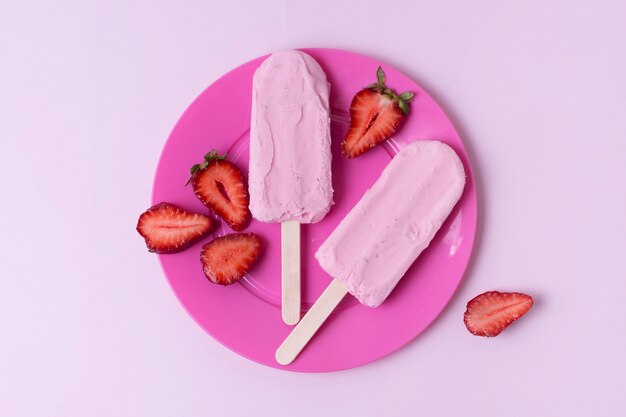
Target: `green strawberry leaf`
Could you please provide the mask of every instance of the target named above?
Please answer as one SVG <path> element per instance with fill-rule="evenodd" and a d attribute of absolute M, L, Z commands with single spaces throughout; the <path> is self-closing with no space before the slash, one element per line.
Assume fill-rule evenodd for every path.
<path fill-rule="evenodd" d="M 405 116 L 407 116 L 409 112 L 409 107 L 407 103 L 402 99 L 401 98 L 398 102 L 398 105 L 400 109 L 401 109 Z"/>
<path fill-rule="evenodd" d="M 225 160 L 227 155 L 228 154 L 221 155 L 220 156 L 216 150 L 212 150 L 204 156 L 205 161 L 209 162 L 213 160 Z"/>
<path fill-rule="evenodd" d="M 200 165 L 198 164 L 194 164 L 190 169 L 190 173 L 191 175 L 185 185 L 186 186 L 190 183 L 195 173 L 200 169 Z"/>
<path fill-rule="evenodd" d="M 411 102 L 414 98 L 415 94 L 412 92 L 402 92 L 404 93 L 400 94 L 400 98 L 406 102 Z"/>
<path fill-rule="evenodd" d="M 379 66 L 377 70 L 377 76 L 378 84 L 382 87 L 380 88 L 384 88 L 385 84 L 385 75 L 383 69 L 382 71 L 382 67 Z"/>

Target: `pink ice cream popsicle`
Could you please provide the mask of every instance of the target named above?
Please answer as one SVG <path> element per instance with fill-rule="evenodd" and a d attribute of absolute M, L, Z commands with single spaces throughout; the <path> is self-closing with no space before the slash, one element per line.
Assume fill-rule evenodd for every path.
<path fill-rule="evenodd" d="M 450 147 L 438 141 L 417 141 L 400 151 L 384 170 L 379 178 L 345 217 L 317 251 L 315 256 L 322 268 L 334 278 L 329 286 L 277 351 L 276 358 L 280 364 L 290 364 L 348 291 L 363 304 L 370 307 L 377 307 L 384 301 L 411 265 L 429 244 L 461 196 L 465 185 L 465 175 L 462 163 Z"/>
<path fill-rule="evenodd" d="M 314 223 L 320 221 L 328 212 L 332 204 L 330 113 L 329 115 L 329 84 L 323 70 L 313 58 L 302 52 L 293 50 L 275 52 L 264 61 L 255 73 L 253 80 L 250 144 L 249 185 L 251 214 L 259 221 L 282 224 L 282 319 L 288 324 L 296 324 L 300 318 L 300 223 Z"/>

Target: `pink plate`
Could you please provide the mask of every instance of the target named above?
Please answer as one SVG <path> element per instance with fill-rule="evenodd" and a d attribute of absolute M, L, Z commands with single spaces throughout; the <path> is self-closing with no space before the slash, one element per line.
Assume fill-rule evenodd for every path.
<path fill-rule="evenodd" d="M 199 260 L 200 249 L 211 237 L 179 254 L 158 256 L 174 292 L 192 317 L 212 336 L 230 349 L 252 360 L 272 367 L 302 372 L 327 372 L 355 367 L 378 359 L 396 350 L 420 334 L 441 312 L 459 284 L 471 254 L 476 228 L 476 196 L 471 167 L 463 144 L 452 124 L 436 102 L 416 83 L 398 71 L 372 58 L 345 51 L 329 49 L 302 49 L 317 60 L 327 74 L 331 87 L 334 205 L 328 215 L 319 223 L 302 227 L 302 244 L 303 314 L 332 280 L 318 265 L 313 256 L 318 247 L 376 179 L 398 149 L 415 140 L 439 139 L 455 149 L 464 163 L 468 178 L 463 197 L 430 246 L 413 265 L 384 304 L 375 309 L 363 306 L 348 295 L 296 360 L 290 366 L 280 366 L 274 359 L 275 351 L 292 329 L 281 321 L 280 302 L 280 225 L 253 221 L 246 230 L 260 235 L 266 243 L 261 258 L 242 282 L 226 287 L 212 284 L 204 277 Z M 190 187 L 184 187 L 191 166 L 201 161 L 204 154 L 214 148 L 225 153 L 247 174 L 252 76 L 265 57 L 260 57 L 232 70 L 203 91 L 184 113 L 174 128 L 162 152 L 156 173 L 153 190 L 153 203 L 167 201 L 196 212 L 207 213 L 206 209 L 194 195 Z M 348 125 L 348 110 L 351 99 L 358 90 L 375 81 L 376 68 L 383 66 L 389 86 L 399 91 L 413 91 L 417 95 L 411 106 L 411 114 L 392 140 L 352 160 L 344 160 L 340 155 L 340 144 Z M 221 220 L 212 237 L 232 232 Z"/>

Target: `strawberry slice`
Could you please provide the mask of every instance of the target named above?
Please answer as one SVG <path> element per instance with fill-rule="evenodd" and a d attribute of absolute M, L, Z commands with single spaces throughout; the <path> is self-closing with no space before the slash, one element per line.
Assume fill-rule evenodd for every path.
<path fill-rule="evenodd" d="M 173 253 L 180 252 L 208 234 L 212 227 L 212 222 L 209 217 L 199 214 L 187 211 L 175 205 L 163 202 L 150 208 L 139 217 L 137 229 L 140 235 L 144 238 L 149 251 L 157 253 Z"/>
<path fill-rule="evenodd" d="M 472 334 L 479 336 L 493 337 L 499 334 L 514 321 L 524 315 L 533 306 L 533 300 L 531 296 L 522 293 L 512 292 L 506 292 L 490 291 L 479 295 L 474 298 L 467 303 L 467 309 L 464 315 L 464 321 L 467 328 Z"/>
<path fill-rule="evenodd" d="M 238 234 L 232 234 L 219 237 L 203 246 L 201 254 L 201 259 L 204 273 L 211 282 L 222 285 L 229 285 L 239 281 L 249 269 L 258 257 L 261 246 L 261 241 L 259 237 L 252 233 L 240 233 Z"/>
<path fill-rule="evenodd" d="M 359 91 L 352 100 L 350 108 L 350 126 L 342 144 L 342 154 L 347 158 L 353 158 L 372 148 L 391 137 L 404 117 L 409 113 L 409 103 L 414 99 L 414 92 L 405 92 L 399 95 L 394 91 L 386 87 L 384 71 L 379 67 L 377 73 L 377 82 Z"/>
<path fill-rule="evenodd" d="M 232 162 L 225 160 L 226 155 L 221 156 L 214 150 L 204 156 L 205 161 L 201 164 L 195 165 L 191 168 L 191 178 L 187 183 L 191 182 L 195 193 L 205 206 L 212 210 L 225 221 L 234 231 L 240 231 L 246 228 L 250 220 L 250 213 L 248 208 L 249 196 L 241 170 Z"/>

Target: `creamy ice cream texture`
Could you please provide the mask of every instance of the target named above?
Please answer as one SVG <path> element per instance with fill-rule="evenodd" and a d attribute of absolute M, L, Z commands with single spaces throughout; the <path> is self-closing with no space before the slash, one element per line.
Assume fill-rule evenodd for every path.
<path fill-rule="evenodd" d="M 326 215 L 332 204 L 330 113 L 329 108 L 329 86 L 325 73 L 313 58 L 301 51 L 287 50 L 274 53 L 262 63 L 255 73 L 253 80 L 253 88 L 250 139 L 250 159 L 249 176 L 250 210 L 255 219 L 265 222 L 284 222 L 290 220 L 306 223 L 315 223 Z"/>
<path fill-rule="evenodd" d="M 384 301 L 410 266 L 429 244 L 461 196 L 465 185 L 465 175 L 463 166 L 457 155 L 449 146 L 437 141 L 416 141 L 399 152 L 384 170 L 376 182 L 346 216 L 318 250 L 315 256 L 322 268 L 332 277 L 345 283 L 349 292 L 363 304 L 372 307 L 377 307 Z"/>

